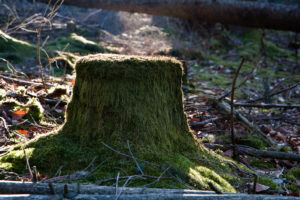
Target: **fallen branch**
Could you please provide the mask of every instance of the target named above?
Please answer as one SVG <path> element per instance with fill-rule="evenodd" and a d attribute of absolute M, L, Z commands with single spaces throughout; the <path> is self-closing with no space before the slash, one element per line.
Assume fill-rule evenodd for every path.
<path fill-rule="evenodd" d="M 252 156 L 264 158 L 270 158 L 282 160 L 300 161 L 300 154 L 290 153 L 281 152 L 273 151 L 269 151 L 259 150 L 254 148 L 241 145 L 238 145 L 238 150 L 240 153 Z"/>
<path fill-rule="evenodd" d="M 42 98 L 38 98 L 43 100 L 40 101 L 45 101 L 45 103 L 51 106 L 62 106 L 62 107 L 68 104 L 67 103 L 67 102 L 60 100 L 52 99 Z"/>
<path fill-rule="evenodd" d="M 238 150 L 240 154 L 245 154 L 251 156 L 265 158 L 270 158 L 274 159 L 283 160 L 300 161 L 300 154 L 290 153 L 283 152 L 271 151 L 260 150 L 250 147 L 242 145 L 236 145 Z M 206 147 L 214 150 L 219 149 L 225 151 L 232 148 L 232 145 L 225 145 L 209 144 L 205 144 Z"/>
<path fill-rule="evenodd" d="M 10 131 L 7 125 L 6 120 L 2 117 L 0 117 L 0 121 L 2 121 L 3 125 L 3 127 L 8 137 L 9 135 L 10 137 Z"/>
<path fill-rule="evenodd" d="M 36 83 L 28 81 L 18 79 L 5 76 L 0 74 L 0 78 L 1 78 L 7 82 L 9 83 L 13 83 L 21 85 L 31 86 L 38 87 L 43 87 L 44 85 L 40 83 Z M 53 85 L 49 84 L 45 84 L 45 87 L 51 88 L 49 87 L 56 87 Z"/>
<path fill-rule="evenodd" d="M 196 129 L 202 127 L 207 124 L 210 123 L 211 123 L 220 119 L 222 118 L 217 117 L 216 118 L 212 118 L 199 122 L 194 122 L 190 123 L 190 127 L 193 129 Z"/>
<path fill-rule="evenodd" d="M 282 93 L 290 90 L 293 89 L 299 85 L 299 83 L 295 84 L 283 89 L 276 92 L 274 92 L 267 96 L 270 97 L 271 97 Z M 252 100 L 248 101 L 248 103 L 252 103 L 258 101 L 260 101 L 266 98 L 267 97 L 259 97 L 259 98 Z"/>
<path fill-rule="evenodd" d="M 254 124 L 248 121 L 248 119 L 239 112 L 237 111 L 234 112 L 234 117 L 242 122 L 242 124 L 252 131 L 253 132 L 261 137 L 263 141 L 265 141 L 268 145 L 272 146 L 276 146 L 277 144 L 269 137 L 265 134 Z M 212 105 L 222 113 L 226 115 L 230 115 L 230 106 L 227 102 L 223 101 L 217 101 L 219 100 L 214 97 L 210 96 L 205 96 L 205 98 L 209 99 Z"/>
<path fill-rule="evenodd" d="M 139 164 L 138 163 L 138 162 L 134 156 L 131 150 L 129 140 L 127 140 L 127 143 L 128 149 L 132 158 L 134 161 L 138 169 L 141 173 L 143 176 L 144 174 L 144 173 Z"/>
<path fill-rule="evenodd" d="M 28 169 L 31 179 L 33 179 L 33 175 L 30 165 L 28 157 L 27 158 L 25 147 L 23 150 L 25 159 L 26 161 L 26 165 Z"/>
<path fill-rule="evenodd" d="M 300 108 L 300 105 L 298 104 L 289 105 L 277 104 L 258 104 L 242 103 L 234 103 L 234 106 L 237 107 L 249 107 L 266 108 L 282 108 L 289 109 Z"/>

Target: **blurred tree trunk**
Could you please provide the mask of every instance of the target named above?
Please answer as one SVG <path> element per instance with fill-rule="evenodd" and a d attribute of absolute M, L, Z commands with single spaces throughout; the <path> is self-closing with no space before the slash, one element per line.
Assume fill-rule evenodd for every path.
<path fill-rule="evenodd" d="M 288 30 L 298 32 L 300 31 L 300 5 L 298 4 L 287 5 L 278 3 L 274 3 L 249 1 L 223 0 L 64 0 L 64 4 L 88 8 L 93 8 L 132 12 L 145 13 L 153 15 L 173 17 L 185 19 L 197 20 L 205 22 L 213 22 L 211 23 L 219 22 L 225 24 L 231 24 L 236 25 L 271 29 Z M 36 0 L 36 1 L 48 3 L 50 0 Z"/>

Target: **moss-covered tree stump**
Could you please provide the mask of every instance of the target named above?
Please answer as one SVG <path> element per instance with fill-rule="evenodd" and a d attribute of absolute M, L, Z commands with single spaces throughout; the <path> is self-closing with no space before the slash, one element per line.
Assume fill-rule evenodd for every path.
<path fill-rule="evenodd" d="M 118 55 L 100 54 L 82 58 L 76 65 L 76 71 L 77 75 L 72 98 L 67 110 L 67 120 L 61 130 L 26 144 L 27 152 L 31 165 L 36 165 L 41 173 L 54 174 L 61 165 L 65 175 L 85 168 L 96 155 L 96 164 L 105 161 L 89 180 L 93 181 L 115 177 L 119 171 L 121 176 L 140 174 L 141 169 L 144 174 L 158 177 L 166 169 L 164 177 L 177 176 L 188 184 L 201 189 L 207 189 L 209 181 L 223 191 L 234 192 L 234 188 L 226 180 L 231 180 L 227 174 L 230 170 L 228 166 L 217 162 L 223 159 L 216 154 L 207 150 L 195 142 L 189 129 L 183 109 L 181 84 L 182 72 L 181 62 L 173 59 L 161 57 L 156 58 L 150 57 L 124 56 Z M 0 160 L 2 168 L 18 171 L 26 171 L 24 157 L 20 146 Z M 153 186 L 158 187 L 182 187 L 181 183 L 175 179 L 163 179 Z M 130 150 L 136 158 L 144 160 L 149 162 L 138 160 L 140 170 L 131 158 L 121 155 L 110 149 L 114 149 L 130 156 Z M 154 180 L 145 179 L 134 179 L 129 186 L 142 186 Z M 200 162 L 193 162 L 188 158 L 200 158 L 205 160 Z"/>

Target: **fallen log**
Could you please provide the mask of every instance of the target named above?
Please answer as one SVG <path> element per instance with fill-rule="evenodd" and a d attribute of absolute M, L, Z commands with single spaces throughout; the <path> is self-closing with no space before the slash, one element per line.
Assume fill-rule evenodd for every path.
<path fill-rule="evenodd" d="M 8 195 L 0 195 L 0 200 L 62 200 L 63 198 L 63 196 L 61 195 L 36 195 L 26 194 L 12 195 L 6 194 Z"/>
<path fill-rule="evenodd" d="M 283 152 L 271 151 L 260 150 L 250 147 L 242 145 L 236 145 L 236 148 L 239 153 L 256 157 L 265 158 L 270 158 L 274 159 L 283 160 L 300 161 L 300 154 L 290 153 Z M 213 150 L 220 149 L 224 151 L 225 151 L 234 147 L 231 145 L 227 145 L 209 144 L 205 144 L 206 147 Z"/>
<path fill-rule="evenodd" d="M 286 5 L 282 3 L 274 3 L 251 1 L 221 0 L 138 0 L 140 1 L 132 0 L 113 0 L 109 1 L 105 0 L 64 0 L 64 5 L 71 5 L 79 7 L 92 8 L 121 11 L 144 13 L 153 15 L 195 20 L 204 22 L 230 24 L 242 26 L 255 27 L 270 29 L 287 30 L 298 32 L 300 31 L 300 6 L 295 3 L 295 4 Z M 48 0 L 38 0 L 36 1 L 47 3 L 50 1 Z M 57 1 L 52 1 L 53 3 Z"/>
<path fill-rule="evenodd" d="M 23 182 L 11 181 L 0 181 L 0 194 L 28 194 L 26 193 L 35 194 L 53 194 L 52 187 L 56 194 L 64 194 L 64 189 L 65 185 L 67 185 L 68 191 L 71 193 L 77 192 L 83 194 L 94 194 L 105 195 L 103 194 L 109 195 L 116 194 L 116 191 L 121 192 L 122 190 L 122 194 L 150 194 L 148 193 L 163 194 L 167 193 L 170 194 L 215 194 L 215 191 L 186 190 L 180 189 L 168 189 L 146 188 L 131 188 L 125 187 L 116 189 L 116 187 L 104 186 L 99 186 L 91 184 L 85 185 L 87 184 L 50 184 L 53 186 L 51 186 L 47 183 L 40 183 L 36 184 L 27 182 L 21 183 Z"/>
<path fill-rule="evenodd" d="M 287 160 L 296 161 L 300 162 L 300 154 L 290 153 L 281 152 L 273 151 L 269 151 L 259 150 L 251 147 L 247 147 L 240 145 L 239 144 L 237 148 L 239 152 L 240 153 L 257 157 L 266 158 L 270 158 L 282 160 Z"/>
<path fill-rule="evenodd" d="M 300 198 L 294 197 L 289 197 L 269 195 L 258 195 L 236 194 L 230 194 L 226 195 L 222 194 L 221 195 L 215 194 L 189 194 L 185 195 L 181 194 L 168 194 L 164 195 L 158 194 L 146 194 L 124 195 L 119 196 L 115 195 L 105 195 L 79 194 L 71 198 L 66 198 L 62 195 L 37 195 L 23 194 L 21 195 L 0 195 L 0 200 L 60 200 L 64 199 L 83 200 L 96 200 L 94 199 L 109 200 L 115 199 L 122 200 L 297 200 Z"/>
<path fill-rule="evenodd" d="M 42 183 L 26 183 L 10 181 L 0 181 L 0 200 L 22 200 L 20 199 L 41 200 L 50 199 L 52 200 L 68 198 L 68 199 L 81 200 L 97 199 L 106 200 L 116 199 L 123 200 L 121 199 L 132 200 L 179 200 L 183 199 L 192 200 L 213 200 L 211 199 L 220 200 L 230 199 L 239 200 L 296 200 L 296 197 L 271 196 L 265 195 L 258 195 L 236 194 L 229 193 L 221 194 L 216 194 L 211 191 L 188 190 L 172 189 L 142 188 L 135 188 L 121 187 L 119 188 L 106 186 L 84 185 L 82 183 L 78 189 L 79 184 L 52 184 L 55 194 L 51 194 L 51 190 L 48 184 Z M 63 193 L 65 185 L 68 185 L 68 194 Z"/>

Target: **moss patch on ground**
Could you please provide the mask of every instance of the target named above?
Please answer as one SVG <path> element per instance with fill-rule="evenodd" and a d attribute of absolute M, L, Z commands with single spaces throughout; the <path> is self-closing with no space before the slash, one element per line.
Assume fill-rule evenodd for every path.
<path fill-rule="evenodd" d="M 293 183 L 299 182 L 300 180 L 300 168 L 298 167 L 299 168 L 295 168 L 289 171 L 284 177 L 288 179 L 287 180 L 291 181 Z M 289 184 L 288 183 L 287 188 L 295 192 L 299 192 L 300 190 L 300 186 L 298 186 L 295 184 Z"/>
<path fill-rule="evenodd" d="M 263 185 L 269 186 L 271 190 L 277 190 L 275 191 L 279 190 L 279 185 L 277 184 L 269 178 L 263 177 L 259 177 L 258 179 L 258 183 L 262 184 Z"/>
<path fill-rule="evenodd" d="M 43 50 L 41 50 L 41 57 L 42 63 L 48 64 L 48 56 L 56 58 L 50 59 L 52 62 L 57 61 L 66 62 L 68 67 L 73 67 L 75 62 L 80 56 L 85 55 L 92 53 L 96 53 L 113 52 L 104 48 L 99 44 L 85 38 L 74 33 L 71 33 L 69 37 L 62 37 L 56 40 L 46 43 Z M 3 58 L 14 64 L 25 64 L 28 59 L 32 59 L 32 57 L 34 61 L 37 57 L 37 49 L 35 45 L 14 38 L 0 31 L 0 58 Z M 0 66 L 4 71 L 7 70 L 6 62 L 0 62 Z M 54 74 L 61 74 L 59 70 L 55 70 Z"/>
<path fill-rule="evenodd" d="M 83 169 L 96 157 L 95 165 L 103 162 L 95 173 L 88 180 L 92 182 L 107 178 L 116 177 L 119 172 L 121 176 L 135 175 L 140 173 L 132 159 L 115 152 L 111 148 L 130 156 L 128 143 L 133 154 L 138 160 L 140 166 L 145 174 L 155 176 L 165 176 L 169 175 L 178 176 L 182 180 L 193 187 L 200 189 L 208 189 L 208 183 L 211 182 L 222 191 L 236 192 L 230 183 L 239 179 L 232 175 L 232 170 L 228 164 L 221 163 L 225 158 L 206 149 L 200 144 L 196 143 L 189 130 L 183 110 L 181 85 L 182 71 L 181 63 L 173 59 L 165 58 L 126 56 L 104 54 L 84 57 L 76 65 L 77 76 L 73 91 L 73 96 L 67 110 L 67 120 L 61 130 L 39 138 L 25 145 L 32 153 L 28 156 L 32 165 L 36 165 L 39 171 L 46 174 L 53 175 L 59 167 L 63 165 L 63 174 L 69 174 Z M 0 162 L 3 168 L 20 172 L 26 172 L 25 165 L 20 162 L 15 162 L 13 158 L 17 160 L 25 160 L 14 155 L 20 152 L 21 147 L 17 147 L 8 155 L 1 158 Z M 162 180 L 152 186 L 157 187 L 179 188 L 183 187 L 179 182 L 172 180 Z M 154 181 L 149 179 L 142 180 L 138 179 L 131 182 L 130 186 L 141 186 Z M 190 160 L 192 158 L 199 158 L 208 162 Z M 165 174 L 161 173 L 168 168 Z"/>
<path fill-rule="evenodd" d="M 3 58 L 13 63 L 19 63 L 24 62 L 27 58 L 36 57 L 37 54 L 35 46 L 31 44 L 30 43 L 15 39 L 16 38 L 11 37 L 0 30 L 0 58 Z M 0 63 L 1 68 L 6 68 L 6 63 Z"/>
<path fill-rule="evenodd" d="M 48 42 L 45 48 L 46 50 L 51 52 L 58 51 L 63 51 L 74 53 L 78 53 L 81 55 L 86 55 L 90 53 L 100 53 L 107 52 L 107 50 L 97 43 L 87 39 L 74 33 L 72 33 L 69 37 L 65 37 L 59 38 L 58 39 L 54 41 Z"/>

